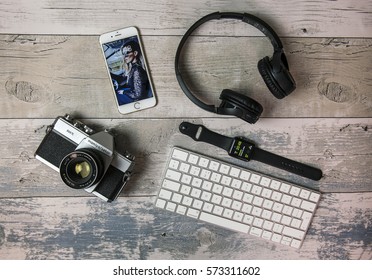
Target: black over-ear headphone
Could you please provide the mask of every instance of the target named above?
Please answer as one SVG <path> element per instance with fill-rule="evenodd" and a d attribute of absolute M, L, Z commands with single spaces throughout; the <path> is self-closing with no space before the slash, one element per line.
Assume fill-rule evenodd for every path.
<path fill-rule="evenodd" d="M 245 13 L 223 12 L 224 13 L 217 12 L 207 15 L 200 19 L 189 28 L 181 40 L 176 53 L 175 62 L 175 68 L 176 76 L 181 88 L 189 99 L 198 106 L 208 111 L 224 115 L 234 115 L 250 123 L 255 123 L 260 116 L 263 110 L 262 106 L 254 100 L 246 96 L 231 90 L 227 89 L 222 90 L 220 97 L 222 101 L 219 107 L 206 104 L 194 96 L 182 78 L 179 66 L 179 60 L 182 49 L 187 39 L 195 29 L 204 23 L 211 20 L 224 18 L 231 19 L 237 19 L 249 24 L 260 30 L 263 34 L 269 38 L 274 49 L 273 58 L 265 57 L 258 62 L 258 69 L 265 83 L 269 89 L 276 98 L 281 99 L 290 94 L 296 87 L 295 81 L 290 73 L 287 60 L 283 50 L 283 46 L 278 36 L 270 26 L 260 19 L 252 15 Z"/>

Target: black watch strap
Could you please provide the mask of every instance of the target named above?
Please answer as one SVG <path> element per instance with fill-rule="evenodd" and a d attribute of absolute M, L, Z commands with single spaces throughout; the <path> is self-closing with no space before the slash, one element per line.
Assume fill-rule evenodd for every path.
<path fill-rule="evenodd" d="M 221 148 L 227 151 L 229 151 L 234 139 L 217 133 L 210 130 L 205 127 L 206 126 L 201 125 L 197 125 L 187 122 L 182 122 L 179 127 L 180 132 L 190 137 L 196 141 L 199 141 L 208 143 Z"/>
<path fill-rule="evenodd" d="M 321 170 L 299 162 L 277 155 L 259 148 L 255 148 L 252 157 L 252 159 L 256 160 L 287 171 L 313 180 L 320 180 L 322 176 L 322 172 Z"/>
<path fill-rule="evenodd" d="M 322 176 L 322 171 L 319 169 L 289 159 L 255 147 L 253 143 L 246 141 L 241 138 L 233 138 L 221 135 L 208 129 L 202 125 L 197 125 L 187 122 L 183 122 L 179 125 L 180 132 L 190 137 L 196 141 L 206 142 L 226 150 L 231 156 L 247 161 L 252 160 L 256 160 L 264 163 L 296 174 L 313 180 L 319 180 Z M 237 145 L 236 141 L 244 141 L 245 147 L 249 147 L 249 153 L 245 151 L 246 157 L 238 157 L 233 155 Z"/>

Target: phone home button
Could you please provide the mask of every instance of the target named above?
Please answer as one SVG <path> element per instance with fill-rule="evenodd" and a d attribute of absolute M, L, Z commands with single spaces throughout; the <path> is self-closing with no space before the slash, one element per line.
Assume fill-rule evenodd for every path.
<path fill-rule="evenodd" d="M 142 108 L 141 107 L 139 102 L 135 102 L 137 103 L 134 103 L 134 108 L 138 110 L 138 109 Z"/>

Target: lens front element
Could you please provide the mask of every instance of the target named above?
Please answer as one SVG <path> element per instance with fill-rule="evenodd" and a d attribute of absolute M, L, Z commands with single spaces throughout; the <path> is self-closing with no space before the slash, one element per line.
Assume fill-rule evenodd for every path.
<path fill-rule="evenodd" d="M 85 162 L 77 163 L 75 166 L 75 172 L 76 174 L 81 176 L 82 179 L 87 178 L 90 174 L 91 168 L 88 162 L 84 161 Z"/>

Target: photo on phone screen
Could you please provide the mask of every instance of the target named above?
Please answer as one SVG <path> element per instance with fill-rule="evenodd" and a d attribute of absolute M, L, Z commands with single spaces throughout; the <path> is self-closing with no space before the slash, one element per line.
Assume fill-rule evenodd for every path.
<path fill-rule="evenodd" d="M 154 98 L 154 94 L 152 88 L 150 79 L 145 61 L 144 55 L 140 46 L 139 37 L 136 35 L 109 42 L 102 43 L 103 52 L 106 60 L 107 66 L 115 93 L 117 101 L 119 107 L 131 103 L 136 102 L 137 105 L 141 103 L 138 101 Z"/>

